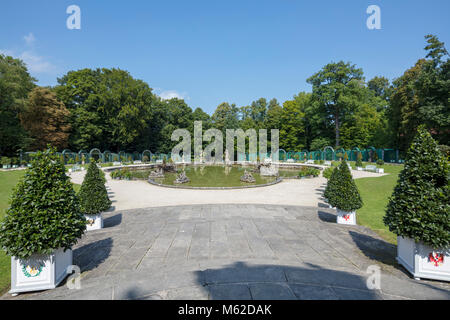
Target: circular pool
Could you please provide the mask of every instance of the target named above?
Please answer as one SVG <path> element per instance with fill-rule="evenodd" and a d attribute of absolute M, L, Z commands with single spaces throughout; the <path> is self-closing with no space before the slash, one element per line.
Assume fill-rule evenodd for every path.
<path fill-rule="evenodd" d="M 146 180 L 150 183 L 155 185 L 176 188 L 215 189 L 246 188 L 266 186 L 281 182 L 283 178 L 297 178 L 300 171 L 312 166 L 296 166 L 280 167 L 277 176 L 262 176 L 259 172 L 257 165 L 206 165 L 180 164 L 172 165 L 171 170 L 163 170 L 163 177 L 152 177 L 150 174 L 156 170 L 161 170 L 162 165 L 153 164 L 151 165 L 109 168 L 105 170 L 111 172 L 112 179 L 139 180 Z M 175 182 L 177 178 L 183 170 L 189 181 L 181 184 Z M 243 182 L 241 179 L 245 172 L 250 173 L 253 178 L 251 182 Z"/>

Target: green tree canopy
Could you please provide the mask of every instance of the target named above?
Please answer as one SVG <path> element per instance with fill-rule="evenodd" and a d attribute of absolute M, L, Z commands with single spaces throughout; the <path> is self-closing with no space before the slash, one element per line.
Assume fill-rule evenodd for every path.
<path fill-rule="evenodd" d="M 26 100 L 29 92 L 34 88 L 36 80 L 30 76 L 24 63 L 19 59 L 14 59 L 13 57 L 0 54 L 0 154 L 11 156 L 15 154 L 19 148 L 26 148 L 30 142 L 28 135 L 20 123 L 19 117 L 19 113 L 23 111 L 26 105 Z"/>

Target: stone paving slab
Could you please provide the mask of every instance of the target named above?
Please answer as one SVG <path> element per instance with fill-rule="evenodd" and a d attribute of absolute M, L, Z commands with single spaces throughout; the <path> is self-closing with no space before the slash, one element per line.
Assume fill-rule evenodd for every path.
<path fill-rule="evenodd" d="M 441 282 L 413 280 L 395 261 L 395 247 L 379 238 L 374 232 L 360 226 L 344 226 L 335 224 L 335 212 L 327 208 L 269 205 L 239 204 L 229 205 L 221 204 L 139 209 L 104 213 L 105 229 L 86 233 L 74 248 L 74 264 L 80 266 L 82 273 L 81 290 L 70 290 L 63 284 L 53 290 L 20 295 L 16 297 L 6 294 L 1 299 L 346 299 L 450 299 L 450 284 Z M 369 290 L 366 284 L 367 278 L 366 267 L 375 264 L 382 268 L 381 290 Z"/>

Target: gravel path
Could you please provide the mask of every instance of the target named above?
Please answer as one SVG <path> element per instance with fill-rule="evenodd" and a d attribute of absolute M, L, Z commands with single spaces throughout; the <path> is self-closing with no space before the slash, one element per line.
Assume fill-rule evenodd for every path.
<path fill-rule="evenodd" d="M 310 179 L 287 179 L 277 184 L 265 187 L 244 189 L 226 190 L 200 190 L 178 189 L 168 188 L 152 185 L 145 181 L 136 181 L 112 180 L 107 172 L 106 174 L 110 197 L 113 202 L 114 210 L 122 210 L 153 207 L 181 205 L 204 204 L 224 204 L 231 203 L 272 204 L 306 206 L 312 206 L 316 207 L 321 201 L 321 195 L 326 185 L 326 179 L 322 177 Z M 353 178 L 378 177 L 384 175 L 363 171 L 352 171 Z M 85 171 L 70 173 L 73 182 L 81 184 L 85 175 Z"/>

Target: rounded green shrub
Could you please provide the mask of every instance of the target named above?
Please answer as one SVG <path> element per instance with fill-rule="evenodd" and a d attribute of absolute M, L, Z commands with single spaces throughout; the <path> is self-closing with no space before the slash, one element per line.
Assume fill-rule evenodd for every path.
<path fill-rule="evenodd" d="M 26 172 L 15 188 L 11 200 L 11 206 L 7 209 L 5 218 L 0 226 L 0 245 L 8 255 L 23 259 L 29 258 L 33 254 L 49 254 L 59 248 L 69 249 L 82 235 L 86 228 L 86 221 L 80 210 L 79 203 L 69 178 L 65 173 L 65 169 L 54 149 L 50 149 L 43 152 L 38 152 L 31 160 L 31 166 Z"/>
<path fill-rule="evenodd" d="M 380 159 L 379 158 L 376 162 L 376 164 L 380 166 L 384 165 L 384 160 Z"/>
<path fill-rule="evenodd" d="M 356 185 L 351 175 L 350 169 L 348 167 L 347 163 L 344 159 L 340 165 L 336 168 L 331 177 L 328 181 L 327 188 L 329 184 L 331 190 L 329 194 L 327 194 L 328 203 L 334 207 L 343 211 L 351 212 L 358 209 L 362 207 L 362 200 Z"/>
<path fill-rule="evenodd" d="M 393 193 L 389 200 L 384 221 L 390 231 L 399 236 L 413 239 L 435 248 L 447 248 L 450 244 L 450 198 L 449 175 L 449 166 L 444 156 L 440 151 L 437 144 L 424 127 L 420 127 L 408 151 L 406 156 L 404 169 L 400 172 L 398 181 Z"/>
<path fill-rule="evenodd" d="M 82 213 L 86 214 L 91 215 L 97 214 L 110 208 L 111 204 L 111 200 L 109 199 L 105 185 L 105 179 L 104 174 L 98 167 L 95 161 L 93 159 L 89 165 L 87 172 L 79 192 L 78 196 L 80 200 L 80 206 Z"/>

